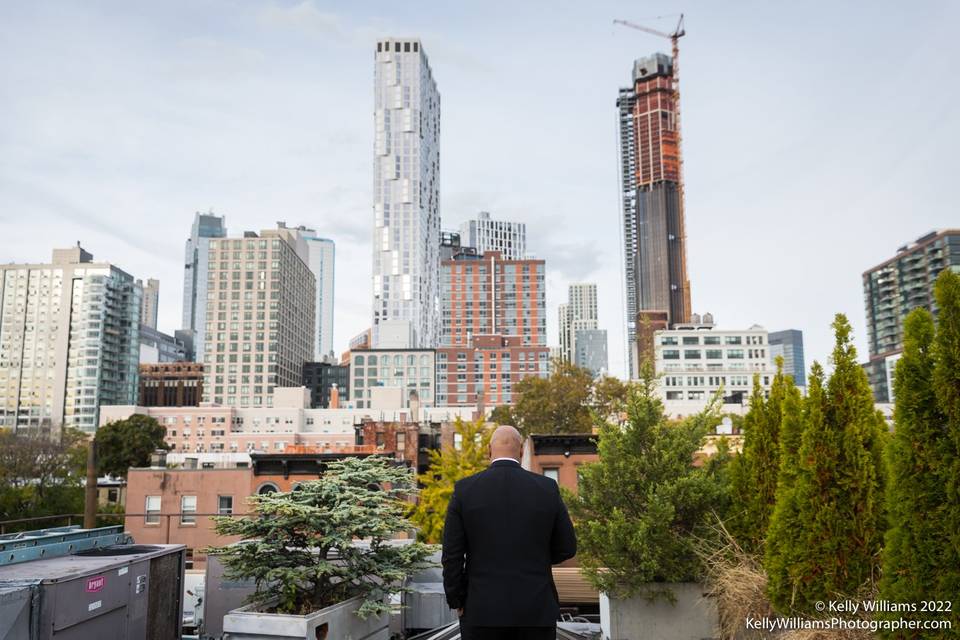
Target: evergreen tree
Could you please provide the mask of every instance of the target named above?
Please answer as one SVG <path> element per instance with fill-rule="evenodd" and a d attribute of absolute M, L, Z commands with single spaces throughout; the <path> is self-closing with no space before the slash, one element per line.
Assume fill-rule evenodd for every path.
<path fill-rule="evenodd" d="M 948 437 L 941 479 L 946 491 L 943 524 L 944 530 L 949 537 L 944 553 L 944 562 L 940 571 L 937 593 L 950 595 L 953 601 L 952 616 L 954 634 L 960 626 L 960 275 L 950 270 L 944 270 L 938 278 L 935 288 L 935 295 L 938 308 L 936 340 L 935 344 L 936 364 L 934 375 L 934 389 L 941 411 L 945 414 Z"/>
<path fill-rule="evenodd" d="M 904 350 L 895 370 L 894 385 L 896 404 L 894 412 L 895 430 L 887 450 L 889 477 L 887 504 L 889 523 L 883 555 L 883 569 L 880 584 L 880 598 L 893 602 L 919 602 L 927 600 L 948 600 L 957 593 L 940 593 L 940 576 L 947 567 L 949 539 L 943 520 L 946 497 L 945 473 L 948 469 L 949 437 L 944 427 L 946 420 L 938 405 L 934 387 L 934 324 L 932 316 L 926 309 L 919 308 L 908 314 L 904 326 Z M 931 617 L 929 612 L 889 614 L 890 616 L 920 619 Z M 925 629 L 923 638 L 951 637 Z M 892 635 L 899 638 L 920 638 L 914 631 Z"/>
<path fill-rule="evenodd" d="M 389 612 L 388 595 L 404 590 L 403 583 L 409 576 L 430 566 L 427 560 L 433 549 L 420 542 L 395 546 L 388 541 L 409 529 L 407 498 L 416 493 L 413 471 L 379 455 L 364 458 L 352 457 L 329 462 L 319 480 L 303 482 L 297 491 L 250 496 L 251 518 L 213 517 L 216 533 L 225 536 L 240 536 L 240 543 L 204 551 L 218 554 L 226 567 L 226 577 L 235 580 L 253 579 L 257 591 L 248 599 L 264 609 L 271 608 L 279 613 L 302 615 L 359 595 L 364 600 L 357 613 L 361 617 Z"/>
<path fill-rule="evenodd" d="M 628 393 L 627 410 L 628 418 L 625 425 L 602 424 L 600 428 L 598 462 L 582 466 L 578 494 L 565 493 L 578 537 L 578 559 L 588 580 L 599 589 L 624 598 L 639 593 L 653 595 L 661 592 L 655 583 L 692 581 L 700 578 L 703 569 L 695 550 L 695 538 L 706 534 L 708 518 L 712 510 L 722 511 L 729 494 L 721 480 L 722 468 L 710 462 L 699 468 L 693 464 L 696 452 L 702 447 L 706 434 L 717 422 L 716 414 L 701 415 L 676 423 L 668 421 L 655 391 L 655 378 L 649 365 L 645 362 L 641 381 L 632 385 Z"/>
<path fill-rule="evenodd" d="M 465 422 L 457 418 L 453 431 L 461 437 L 459 447 L 447 446 L 440 451 L 429 451 L 430 461 L 428 470 L 419 478 L 422 486 L 418 503 L 412 512 L 411 520 L 418 526 L 420 538 L 430 543 L 439 543 L 442 539 L 443 528 L 447 507 L 457 481 L 485 469 L 489 462 L 489 444 L 492 432 L 481 419 L 471 422 Z"/>
<path fill-rule="evenodd" d="M 743 444 L 741 453 L 734 460 L 730 471 L 733 497 L 732 514 L 730 525 L 731 532 L 745 550 L 754 551 L 759 549 L 765 536 L 775 503 L 780 461 L 780 447 L 779 443 L 783 403 L 789 387 L 793 387 L 792 379 L 783 374 L 783 361 L 778 356 L 776 374 L 771 385 L 769 397 L 765 396 L 758 374 L 754 376 L 750 407 L 742 422 Z"/>
<path fill-rule="evenodd" d="M 832 358 L 834 369 L 824 390 L 820 408 L 812 397 L 803 424 L 792 506 L 795 510 L 796 528 L 785 530 L 780 523 L 770 541 L 780 548 L 772 550 L 771 559 L 783 564 L 766 567 L 770 575 L 769 594 L 774 605 L 781 613 L 793 612 L 815 614 L 814 603 L 856 593 L 875 578 L 884 527 L 882 496 L 883 484 L 881 457 L 885 424 L 882 416 L 875 408 L 865 372 L 857 362 L 855 349 L 851 341 L 851 328 L 845 316 L 838 314 L 833 324 L 836 340 Z"/>
<path fill-rule="evenodd" d="M 780 466 L 778 474 L 775 505 L 766 536 L 763 562 L 768 578 L 768 590 L 774 602 L 789 603 L 792 599 L 793 586 L 790 570 L 795 560 L 796 545 L 791 544 L 791 539 L 801 527 L 796 491 L 796 484 L 800 465 L 799 452 L 804 426 L 809 422 L 818 422 L 822 420 L 823 391 L 823 371 L 820 363 L 814 362 L 808 380 L 808 396 L 803 398 L 796 386 L 789 387 L 783 401 L 780 447 Z"/>

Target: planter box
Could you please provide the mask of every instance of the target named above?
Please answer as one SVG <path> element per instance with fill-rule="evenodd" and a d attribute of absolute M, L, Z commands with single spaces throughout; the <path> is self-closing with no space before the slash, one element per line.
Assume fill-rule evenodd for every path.
<path fill-rule="evenodd" d="M 233 640 L 389 640 L 388 613 L 362 620 L 354 614 L 363 601 L 359 596 L 303 616 L 258 612 L 250 605 L 231 611 L 223 618 L 224 637 Z"/>
<path fill-rule="evenodd" d="M 650 602 L 641 595 L 628 599 L 611 598 L 604 593 L 600 593 L 600 606 L 602 637 L 606 640 L 635 640 L 639 638 L 646 640 L 711 640 L 719 638 L 719 618 L 715 601 L 705 596 L 703 586 L 698 583 L 676 583 L 672 584 L 657 584 L 655 588 L 670 588 L 675 596 L 674 604 L 662 597 Z"/>

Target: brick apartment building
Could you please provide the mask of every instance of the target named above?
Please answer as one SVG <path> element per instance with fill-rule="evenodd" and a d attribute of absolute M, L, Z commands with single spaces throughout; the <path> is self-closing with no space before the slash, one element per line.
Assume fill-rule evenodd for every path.
<path fill-rule="evenodd" d="M 546 346 L 545 261 L 535 259 L 505 260 L 499 251 L 489 251 L 481 255 L 459 254 L 441 263 L 442 346 L 470 346 L 472 336 L 488 335 L 519 336 L 524 346 Z"/>
<path fill-rule="evenodd" d="M 140 364 L 138 405 L 148 407 L 172 407 L 199 406 L 203 393 L 204 364 L 195 362 L 172 362 L 168 363 L 160 363 Z"/>
<path fill-rule="evenodd" d="M 515 399 L 514 390 L 517 383 L 524 378 L 534 376 L 546 378 L 549 374 L 549 347 L 527 344 L 518 336 L 488 335 L 474 335 L 465 345 L 439 348 L 436 353 L 437 367 L 437 403 L 442 406 L 482 406 L 489 407 L 512 404 Z"/>

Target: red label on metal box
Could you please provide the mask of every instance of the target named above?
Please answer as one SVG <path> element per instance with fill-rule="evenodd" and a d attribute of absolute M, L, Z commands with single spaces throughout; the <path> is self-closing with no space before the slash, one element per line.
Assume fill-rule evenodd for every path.
<path fill-rule="evenodd" d="M 98 592 L 104 588 L 105 584 L 105 576 L 97 576 L 97 577 L 88 578 L 85 591 L 89 593 Z"/>

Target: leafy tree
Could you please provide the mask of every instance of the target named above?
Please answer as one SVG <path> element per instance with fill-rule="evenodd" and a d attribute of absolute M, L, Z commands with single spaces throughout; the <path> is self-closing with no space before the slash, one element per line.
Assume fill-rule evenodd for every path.
<path fill-rule="evenodd" d="M 758 375 L 754 376 L 750 407 L 742 422 L 743 444 L 742 452 L 733 461 L 730 471 L 734 505 L 729 529 L 746 551 L 755 551 L 761 547 L 774 508 L 780 463 L 780 446 L 779 442 L 784 399 L 793 385 L 792 379 L 783 374 L 783 359 L 778 357 L 776 361 L 777 370 L 771 385 L 769 397 L 766 397 Z"/>
<path fill-rule="evenodd" d="M 616 422 L 621 423 L 621 414 L 625 411 L 629 385 L 615 377 L 605 375 L 593 383 L 592 405 L 599 419 L 603 421 L 612 419 Z"/>
<path fill-rule="evenodd" d="M 936 339 L 935 343 L 936 365 L 934 372 L 934 389 L 941 411 L 945 414 L 948 440 L 945 444 L 947 449 L 940 477 L 946 490 L 945 503 L 942 513 L 943 526 L 948 538 L 936 592 L 942 594 L 950 594 L 953 600 L 952 617 L 954 633 L 960 625 L 960 275 L 950 270 L 946 270 L 940 274 L 935 287 L 935 295 L 938 308 Z"/>
<path fill-rule="evenodd" d="M 515 425 L 515 419 L 510 405 L 499 405 L 493 409 L 490 415 L 490 420 L 493 424 L 500 425 Z"/>
<path fill-rule="evenodd" d="M 723 511 L 730 494 L 721 477 L 721 465 L 708 463 L 700 467 L 694 466 L 694 457 L 705 441 L 705 436 L 718 422 L 715 406 L 701 414 L 680 422 L 672 422 L 667 419 L 655 389 L 655 377 L 648 362 L 642 366 L 642 379 L 629 389 L 627 403 L 627 420 L 624 426 L 604 424 L 599 428 L 599 462 L 582 466 L 578 494 L 565 493 L 578 536 L 578 558 L 589 581 L 599 589 L 620 597 L 629 597 L 638 593 L 654 596 L 664 592 L 653 583 L 690 581 L 700 578 L 703 568 L 695 549 L 696 538 L 707 533 L 709 513 L 713 510 Z"/>
<path fill-rule="evenodd" d="M 590 433 L 593 423 L 589 407 L 593 378 L 589 371 L 566 362 L 555 361 L 549 378 L 526 377 L 515 386 L 517 398 L 512 412 L 518 428 L 524 436 L 536 434 Z"/>
<path fill-rule="evenodd" d="M 885 423 L 881 414 L 876 410 L 865 372 L 857 362 L 855 349 L 851 341 L 851 329 L 846 317 L 838 313 L 833 324 L 836 339 L 832 357 L 834 369 L 822 396 L 822 418 L 804 420 L 794 492 L 798 528 L 785 532 L 779 526 L 777 544 L 782 545 L 774 554 L 791 562 L 784 567 L 788 576 L 771 577 L 768 592 L 775 607 L 781 612 L 815 613 L 814 603 L 856 593 L 876 576 L 884 529 L 882 460 L 881 456 Z M 777 567 L 767 567 L 773 574 Z M 810 414 L 817 409 L 811 405 Z"/>
<path fill-rule="evenodd" d="M 111 475 L 117 477 L 126 477 L 129 468 L 148 466 L 151 454 L 158 449 L 167 449 L 164 439 L 166 429 L 151 417 L 135 414 L 128 418 L 106 424 L 97 430 L 95 440 L 97 448 L 98 473 L 102 475 Z"/>
<path fill-rule="evenodd" d="M 932 316 L 926 309 L 917 308 L 907 316 L 904 326 L 904 350 L 895 370 L 894 385 L 896 404 L 894 411 L 895 430 L 887 450 L 890 481 L 887 487 L 887 507 L 890 527 L 886 533 L 880 589 L 881 599 L 893 602 L 919 602 L 932 599 L 949 601 L 956 593 L 942 593 L 939 588 L 940 577 L 948 565 L 949 534 L 944 528 L 943 513 L 946 502 L 946 472 L 949 466 L 949 435 L 943 427 L 946 419 L 938 404 L 934 387 L 934 324 Z M 927 618 L 929 613 L 894 613 L 898 617 Z M 925 637 L 949 637 L 925 630 Z M 907 634 L 893 637 L 920 637 Z"/>
<path fill-rule="evenodd" d="M 19 434 L 6 430 L 0 430 L 0 520 L 10 520 L 49 515 L 81 513 L 84 501 L 82 482 L 85 475 L 87 435 L 79 431 L 65 430 L 59 442 L 41 434 Z M 26 529 L 34 528 L 29 523 L 15 528 Z"/>
<path fill-rule="evenodd" d="M 485 469 L 489 462 L 489 445 L 492 432 L 486 425 L 483 419 L 466 423 L 457 417 L 453 431 L 461 436 L 459 448 L 448 446 L 439 451 L 429 451 L 430 461 L 429 468 L 420 478 L 422 488 L 419 495 L 419 501 L 410 518 L 419 527 L 420 535 L 427 543 L 438 543 L 442 540 L 443 528 L 447 507 L 457 481 Z"/>
<path fill-rule="evenodd" d="M 303 483 L 298 491 L 251 496 L 248 500 L 253 518 L 214 517 L 215 529 L 219 535 L 241 536 L 239 544 L 206 550 L 220 555 L 230 579 L 254 579 L 257 589 L 249 600 L 263 608 L 275 607 L 276 612 L 302 615 L 359 595 L 364 599 L 358 613 L 361 617 L 380 614 L 390 610 L 386 595 L 404 590 L 399 586 L 406 577 L 426 567 L 431 548 L 419 542 L 401 546 L 387 544 L 388 540 L 411 527 L 404 514 L 409 509 L 405 498 L 417 493 L 412 471 L 385 458 L 371 456 L 366 458 L 351 457 L 329 463 L 320 479 Z M 356 545 L 355 540 L 364 540 L 368 544 Z M 337 552 L 336 560 L 329 556 L 332 550 Z"/>

